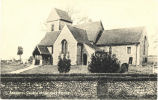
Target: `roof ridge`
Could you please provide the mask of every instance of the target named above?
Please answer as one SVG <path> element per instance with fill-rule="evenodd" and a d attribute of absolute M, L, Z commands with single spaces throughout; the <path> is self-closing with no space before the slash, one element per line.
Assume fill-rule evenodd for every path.
<path fill-rule="evenodd" d="M 88 43 L 90 41 L 88 40 L 87 31 L 83 29 L 78 28 L 71 25 L 67 25 L 68 26 L 68 28 L 71 32 L 75 39 L 78 41 L 81 42 L 80 39 L 84 40 L 82 42 L 84 43 Z M 74 32 L 75 29 L 75 32 Z M 74 33 L 75 33 L 75 34 Z M 78 34 L 78 35 L 77 34 Z"/>
<path fill-rule="evenodd" d="M 139 39 L 140 39 L 143 33 L 144 27 L 132 27 L 128 28 L 122 28 L 118 29 L 104 30 L 101 36 L 97 42 L 98 45 L 108 45 L 119 44 L 123 44 L 121 45 L 125 44 L 128 44 L 139 43 Z"/>
<path fill-rule="evenodd" d="M 68 13 L 65 11 L 57 8 L 53 8 L 57 11 L 58 10 L 59 11 L 65 12 Z M 58 13 L 59 12 L 57 12 L 57 13 Z"/>
<path fill-rule="evenodd" d="M 55 8 L 53 9 L 59 10 L 65 12 L 67 12 L 61 9 Z"/>
<path fill-rule="evenodd" d="M 85 23 L 73 25 L 74 26 L 82 25 L 86 24 L 95 23 L 97 22 L 102 23 L 102 21 L 100 20 L 98 21 L 86 22 Z"/>
<path fill-rule="evenodd" d="M 72 25 L 67 25 L 69 28 L 69 26 L 73 28 L 79 29 L 85 31 L 87 30 L 74 26 Z"/>
<path fill-rule="evenodd" d="M 132 27 L 125 27 L 119 28 L 109 29 L 103 30 L 105 31 L 118 30 L 123 29 L 127 29 L 140 28 L 145 28 L 145 26 L 136 26 Z"/>
<path fill-rule="evenodd" d="M 65 11 L 61 9 L 56 8 L 52 8 L 52 9 L 47 19 L 47 23 L 48 22 L 52 20 L 54 20 L 56 19 L 53 19 L 52 15 L 53 17 L 53 13 L 51 12 L 55 12 L 59 18 L 57 19 L 56 20 L 57 20 L 61 19 L 72 23 L 71 15 L 70 17 L 68 13 L 68 12 Z"/>

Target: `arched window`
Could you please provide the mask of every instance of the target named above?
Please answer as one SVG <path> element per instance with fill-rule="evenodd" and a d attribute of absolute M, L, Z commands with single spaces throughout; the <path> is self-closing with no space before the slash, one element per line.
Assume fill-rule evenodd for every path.
<path fill-rule="evenodd" d="M 146 42 L 147 40 L 145 35 L 144 40 L 144 42 L 143 53 L 145 56 L 146 48 Z"/>
<path fill-rule="evenodd" d="M 64 40 L 62 40 L 61 45 L 62 43 L 61 52 L 61 53 L 66 54 L 67 52 L 67 42 L 64 38 Z"/>

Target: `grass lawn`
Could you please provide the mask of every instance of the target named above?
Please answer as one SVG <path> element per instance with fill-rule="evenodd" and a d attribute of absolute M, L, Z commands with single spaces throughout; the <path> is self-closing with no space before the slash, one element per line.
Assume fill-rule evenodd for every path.
<path fill-rule="evenodd" d="M 47 74 L 58 73 L 57 66 L 49 65 L 45 65 L 43 66 L 39 66 L 29 70 L 27 70 L 19 74 Z"/>
<path fill-rule="evenodd" d="M 28 70 L 25 71 L 20 73 L 21 74 L 54 74 L 59 73 L 57 67 L 58 66 L 52 65 L 46 65 L 42 66 L 39 66 L 32 69 Z M 152 74 L 153 72 L 153 67 L 149 66 L 129 66 L 129 70 L 128 73 L 138 73 L 143 74 L 141 73 L 148 74 Z M 17 70 L 25 68 L 29 66 L 30 65 L 19 64 L 17 65 L 1 65 L 1 72 L 2 74 L 11 72 Z M 89 73 L 88 68 L 87 70 L 87 66 L 82 66 L 84 65 L 77 66 L 77 65 L 75 66 L 71 66 L 70 72 L 68 73 Z"/>
<path fill-rule="evenodd" d="M 153 67 L 148 65 L 146 66 L 129 66 L 128 74 L 129 73 L 138 73 L 151 74 L 153 73 Z"/>
<path fill-rule="evenodd" d="M 25 68 L 29 66 L 30 65 L 20 64 L 6 64 L 4 65 L 5 64 L 1 65 L 1 74 L 5 74 L 16 70 Z"/>
<path fill-rule="evenodd" d="M 54 74 L 59 73 L 57 67 L 58 66 L 52 65 L 43 65 L 45 66 L 41 66 L 28 70 L 21 73 L 19 74 Z M 88 72 L 87 67 L 88 66 L 71 66 L 70 72 L 68 73 L 87 73 Z"/>
<path fill-rule="evenodd" d="M 52 74 L 59 73 L 57 67 L 58 66 L 52 65 L 43 65 L 45 66 L 40 66 L 23 72 L 20 74 Z M 147 74 L 152 74 L 153 72 L 152 70 L 154 69 L 150 66 L 129 66 L 129 70 L 128 73 L 135 73 L 144 74 L 142 73 Z M 87 67 L 88 66 L 84 66 L 80 65 L 81 66 L 71 66 L 70 72 L 68 73 L 89 73 Z"/>

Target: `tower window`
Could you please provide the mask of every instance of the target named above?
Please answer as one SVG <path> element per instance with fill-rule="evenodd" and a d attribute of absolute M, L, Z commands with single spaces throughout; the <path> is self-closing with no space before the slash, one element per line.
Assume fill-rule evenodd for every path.
<path fill-rule="evenodd" d="M 51 31 L 54 31 L 54 25 L 51 26 Z"/>

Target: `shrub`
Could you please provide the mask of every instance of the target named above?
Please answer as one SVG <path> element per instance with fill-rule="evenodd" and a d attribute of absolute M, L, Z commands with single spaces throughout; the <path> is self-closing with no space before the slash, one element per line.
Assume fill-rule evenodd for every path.
<path fill-rule="evenodd" d="M 66 58 L 65 54 L 63 58 L 60 57 L 62 56 L 59 56 L 58 67 L 58 71 L 61 73 L 66 73 L 70 71 L 71 61 L 69 58 Z"/>
<path fill-rule="evenodd" d="M 88 66 L 88 70 L 93 73 L 114 73 L 119 72 L 120 66 L 120 62 L 116 57 L 116 55 L 112 55 L 111 57 L 111 55 L 107 53 L 102 51 L 97 51 L 99 52 L 96 52 L 92 55 L 90 64 Z"/>
<path fill-rule="evenodd" d="M 125 63 L 124 62 L 121 66 L 121 68 L 120 73 L 124 73 L 128 71 L 129 64 Z"/>

